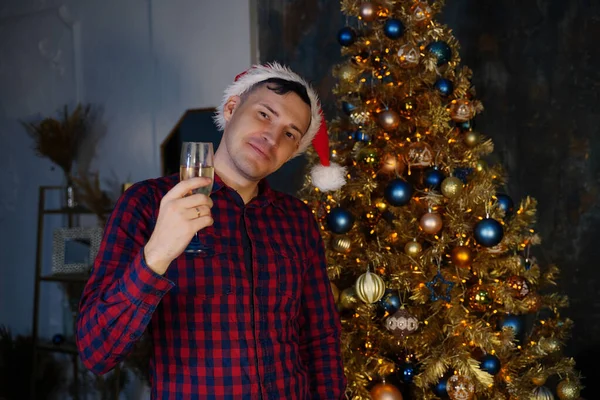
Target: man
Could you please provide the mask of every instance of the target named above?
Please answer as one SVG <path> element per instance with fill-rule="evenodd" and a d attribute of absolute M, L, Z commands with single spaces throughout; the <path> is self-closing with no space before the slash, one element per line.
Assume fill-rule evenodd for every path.
<path fill-rule="evenodd" d="M 270 189 L 265 178 L 290 159 L 307 148 L 317 133 L 326 136 L 316 94 L 305 81 L 288 69 L 277 64 L 254 67 L 238 77 L 226 91 L 215 121 L 225 132 L 215 156 L 215 177 L 211 197 L 189 192 L 209 183 L 204 177 L 181 181 L 175 175 L 136 183 L 119 200 L 107 224 L 100 250 L 81 300 L 77 340 L 80 355 L 86 367 L 98 374 L 106 373 L 121 361 L 144 332 L 148 331 L 153 350 L 150 366 L 153 399 L 340 399 L 345 387 L 340 350 L 340 325 L 326 271 L 324 249 L 317 224 L 310 210 L 299 199 Z M 183 253 L 196 232 L 205 250 L 198 254 Z M 340 177 L 338 173 L 329 189 L 337 187 Z"/>

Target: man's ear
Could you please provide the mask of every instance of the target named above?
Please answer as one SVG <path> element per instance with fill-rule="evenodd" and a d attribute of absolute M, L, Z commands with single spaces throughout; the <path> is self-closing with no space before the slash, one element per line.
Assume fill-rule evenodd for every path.
<path fill-rule="evenodd" d="M 224 121 L 229 122 L 238 106 L 241 104 L 241 100 L 240 96 L 234 95 L 236 96 L 231 96 L 227 101 L 224 106 L 223 113 Z"/>

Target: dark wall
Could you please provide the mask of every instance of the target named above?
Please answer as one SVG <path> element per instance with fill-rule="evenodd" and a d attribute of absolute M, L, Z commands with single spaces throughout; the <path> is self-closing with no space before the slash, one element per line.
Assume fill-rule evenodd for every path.
<path fill-rule="evenodd" d="M 565 313 L 576 322 L 566 353 L 575 358 L 589 388 L 600 375 L 600 292 L 599 278 L 600 240 L 600 114 L 597 110 L 600 79 L 600 2 L 581 0 L 494 1 L 490 0 L 448 0 L 441 20 L 452 28 L 461 46 L 462 61 L 474 71 L 473 82 L 486 109 L 475 121 L 476 129 L 491 137 L 496 145 L 495 154 L 487 161 L 503 163 L 509 174 L 508 192 L 516 201 L 530 194 L 539 201 L 537 229 L 544 242 L 534 250 L 542 264 L 555 263 L 563 270 L 559 290 L 569 295 L 572 307 Z M 334 115 L 330 67 L 340 59 L 335 33 L 345 23 L 336 0 L 259 0 L 259 48 L 261 61 L 280 60 L 312 79 L 320 94 L 330 117 Z M 302 161 L 296 161 L 274 179 L 274 186 L 292 192 L 302 180 Z M 590 388 L 582 393 L 589 398 L 594 397 Z"/>

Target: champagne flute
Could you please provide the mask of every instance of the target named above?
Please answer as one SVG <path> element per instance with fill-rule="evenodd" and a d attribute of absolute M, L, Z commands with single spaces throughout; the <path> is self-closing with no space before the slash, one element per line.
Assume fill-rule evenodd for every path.
<path fill-rule="evenodd" d="M 184 180 L 196 177 L 208 177 L 212 181 L 207 185 L 193 190 L 191 194 L 201 193 L 210 196 L 212 189 L 214 177 L 214 166 L 213 161 L 214 155 L 212 142 L 183 142 L 182 146 L 180 164 L 180 180 Z M 197 232 L 184 252 L 193 253 L 203 252 L 202 247 Z"/>

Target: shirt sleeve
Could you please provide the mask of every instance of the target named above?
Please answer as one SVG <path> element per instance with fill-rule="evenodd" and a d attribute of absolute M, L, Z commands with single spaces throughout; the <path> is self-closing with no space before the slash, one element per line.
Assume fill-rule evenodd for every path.
<path fill-rule="evenodd" d="M 346 385 L 342 362 L 340 338 L 341 334 L 341 325 L 339 315 L 336 308 L 327 272 L 324 245 L 316 222 L 310 213 L 309 215 L 310 224 L 308 249 L 313 249 L 310 254 L 304 280 L 302 294 L 302 304 L 300 322 L 300 351 L 303 362 L 309 370 L 311 399 L 343 399 Z"/>
<path fill-rule="evenodd" d="M 154 215 L 157 205 L 149 183 L 143 182 L 134 185 L 121 196 L 106 225 L 99 251 L 93 265 L 91 275 L 86 285 L 80 302 L 76 338 L 79 354 L 84 365 L 96 374 L 103 374 L 109 371 L 122 360 L 132 349 L 133 345 L 142 335 L 151 319 L 153 313 L 163 296 L 173 287 L 173 283 L 152 271 L 146 264 L 143 255 L 143 247 L 148 240 L 154 226 Z"/>

